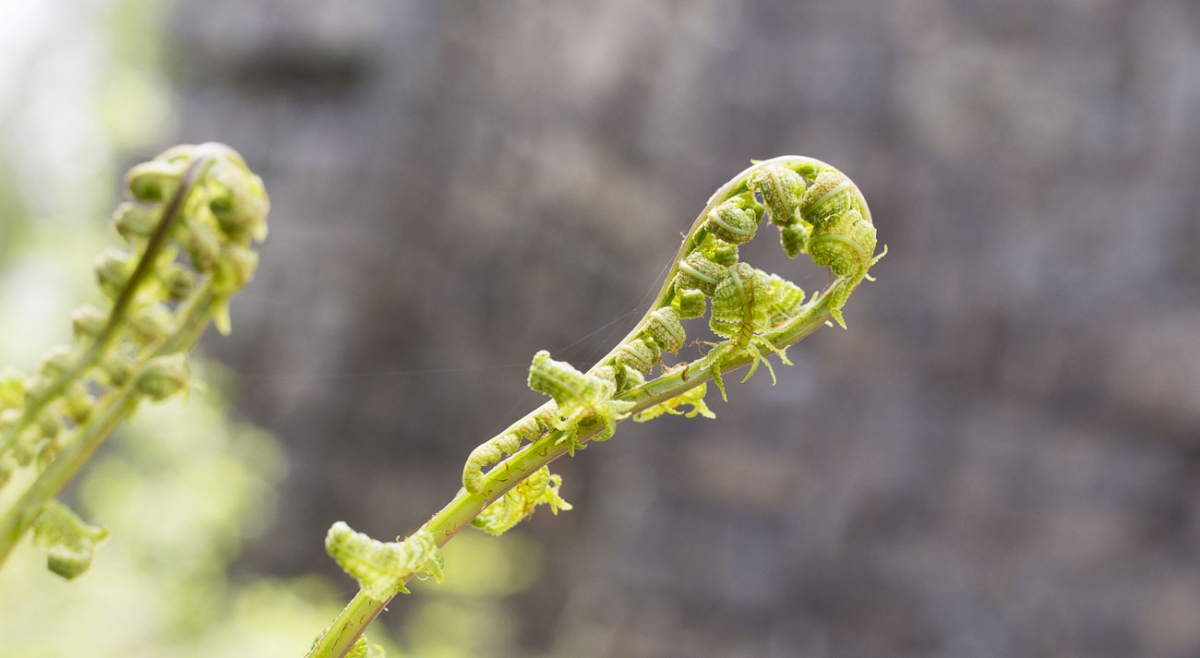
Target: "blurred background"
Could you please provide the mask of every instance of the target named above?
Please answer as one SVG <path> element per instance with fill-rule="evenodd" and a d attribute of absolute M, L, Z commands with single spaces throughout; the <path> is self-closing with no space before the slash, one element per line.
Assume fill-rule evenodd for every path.
<path fill-rule="evenodd" d="M 371 635 L 409 656 L 1195 657 L 1200 654 L 1200 82 L 1200 7 L 1186 0 L 934 0 L 487 2 L 446 1 L 0 0 L 0 357 L 25 368 L 68 331 L 68 309 L 91 293 L 90 256 L 112 240 L 106 223 L 122 170 L 174 143 L 221 140 L 237 148 L 266 182 L 274 209 L 257 281 L 233 303 L 234 335 L 204 340 L 209 386 L 184 405 L 154 410 L 105 450 L 69 497 L 116 535 L 81 582 L 61 585 L 32 550 L 10 563 L 0 578 L 0 632 L 15 656 L 299 656 L 355 588 L 322 551 L 324 531 L 337 519 L 380 538 L 410 532 L 455 494 L 467 452 L 541 401 L 524 387 L 525 367 L 539 348 L 586 369 L 635 323 L 685 231 L 712 191 L 755 159 L 797 152 L 835 164 L 862 186 L 889 254 L 845 308 L 850 330 L 824 329 L 789 352 L 796 365 L 731 388 L 728 406 L 710 396 L 716 421 L 671 419 L 620 427 L 617 438 L 555 465 L 574 510 L 554 518 L 543 511 L 499 541 L 465 533 L 449 546 L 447 585 L 397 600 Z M 817 289 L 826 274 L 789 263 L 766 235 L 748 260 Z"/>

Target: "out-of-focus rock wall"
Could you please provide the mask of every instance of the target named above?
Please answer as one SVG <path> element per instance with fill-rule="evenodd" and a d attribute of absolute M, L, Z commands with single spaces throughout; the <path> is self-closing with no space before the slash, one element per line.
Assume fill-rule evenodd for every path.
<path fill-rule="evenodd" d="M 557 464 L 575 511 L 527 525 L 551 549 L 547 579 L 516 601 L 528 650 L 566 656 L 1058 656 L 1179 658 L 1200 655 L 1200 64 L 1200 8 L 1187 0 L 823 1 L 614 0 L 602 3 L 181 0 L 171 26 L 181 107 L 179 140 L 225 140 L 241 150 L 268 182 L 274 209 L 259 279 L 234 305 L 234 339 L 206 344 L 240 373 L 243 412 L 285 439 L 293 462 L 275 530 L 246 557 L 247 567 L 293 572 L 322 568 L 321 536 L 335 518 L 383 537 L 413 529 L 454 493 L 466 452 L 539 401 L 524 389 L 524 367 L 540 347 L 586 367 L 628 329 L 683 231 L 715 187 L 756 158 L 799 152 L 835 163 L 862 185 L 890 254 L 846 308 L 851 330 L 826 329 L 796 348 L 775 389 L 763 373 L 714 406 L 719 418 L 622 427 L 617 439 Z M 787 268 L 774 247 L 755 263 Z M 808 272 L 805 287 L 823 286 L 824 273 Z"/>

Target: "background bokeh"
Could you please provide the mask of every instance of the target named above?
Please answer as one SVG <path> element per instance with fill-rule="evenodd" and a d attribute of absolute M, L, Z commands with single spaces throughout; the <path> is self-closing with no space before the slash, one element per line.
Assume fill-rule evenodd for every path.
<path fill-rule="evenodd" d="M 796 366 L 734 386 L 716 421 L 671 419 L 620 428 L 617 438 L 555 465 L 575 510 L 555 517 L 540 513 L 497 550 L 464 537 L 473 583 L 398 600 L 384 619 L 400 647 L 418 656 L 1188 657 L 1200 655 L 1200 68 L 1200 8 L 1188 0 L 616 1 L 581 3 L 398 1 L 84 0 L 41 4 L 9 0 L 0 12 L 0 241 L 6 358 L 27 365 L 66 327 L 66 309 L 83 288 L 120 169 L 178 141 L 224 140 L 242 152 L 272 194 L 271 232 L 257 281 L 234 302 L 234 336 L 205 340 L 204 352 L 226 365 L 234 416 L 275 435 L 239 461 L 274 494 L 252 515 L 224 560 L 232 599 L 270 588 L 315 618 L 352 589 L 322 552 L 324 530 L 338 518 L 381 538 L 410 532 L 455 493 L 466 453 L 540 401 L 524 387 L 524 369 L 538 348 L 585 368 L 633 325 L 684 230 L 715 188 L 754 159 L 799 152 L 836 164 L 862 186 L 889 254 L 845 309 L 851 330 L 825 329 L 790 351 Z M 826 277 L 763 246 L 750 259 L 816 289 Z M 321 623 L 293 640 L 302 652 Z M 111 567 L 102 551 L 90 579 Z"/>

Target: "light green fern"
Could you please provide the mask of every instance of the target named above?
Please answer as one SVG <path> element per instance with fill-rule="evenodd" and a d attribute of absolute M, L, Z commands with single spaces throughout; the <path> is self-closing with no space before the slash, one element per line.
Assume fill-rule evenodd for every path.
<path fill-rule="evenodd" d="M 251 281 L 259 259 L 253 246 L 266 236 L 268 201 L 261 181 L 234 150 L 217 143 L 175 147 L 130 170 L 126 180 L 127 201 L 115 211 L 112 225 L 127 244 L 126 250 L 107 250 L 97 258 L 94 269 L 98 285 L 108 302 L 104 309 L 86 304 L 71 315 L 75 344 L 51 349 L 32 377 L 10 370 L 0 376 L 0 487 L 19 469 L 34 470 L 32 483 L 0 517 L 0 564 L 26 532 L 36 527 L 38 543 L 48 548 L 50 569 L 68 578 L 81 574 L 91 562 L 91 554 L 104 532 L 89 526 L 53 499 L 120 423 L 129 417 L 143 400 L 158 402 L 188 390 L 190 376 L 186 354 L 211 321 L 223 333 L 229 333 L 228 299 Z"/>
<path fill-rule="evenodd" d="M 560 496 L 561 477 L 550 474 L 547 465 L 559 457 L 572 456 L 591 442 L 612 438 L 617 423 L 628 418 L 644 422 L 663 415 L 715 417 L 704 401 L 707 381 L 713 380 L 725 398 L 723 375 L 749 365 L 747 379 L 763 364 L 775 375 L 768 358 L 775 356 L 788 365 L 785 349 L 832 320 L 845 327 L 842 307 L 883 254 L 875 255 L 876 233 L 865 199 L 848 177 L 826 163 L 800 156 L 786 156 L 756 163 L 717 190 L 685 237 L 655 301 L 630 333 L 602 359 L 585 372 L 539 351 L 530 366 L 528 386 L 552 398 L 470 453 L 463 471 L 463 489 L 419 530 L 435 546 L 443 545 L 468 524 L 499 535 L 530 516 L 539 505 L 548 504 L 553 512 L 570 508 Z M 379 595 L 400 592 L 406 579 L 429 571 L 426 562 L 403 562 L 377 541 L 361 554 L 330 551 L 363 588 L 313 645 L 309 658 L 342 657 L 365 646 L 359 635 L 387 604 Z M 766 217 L 779 229 L 781 243 L 790 258 L 806 252 L 817 265 L 828 268 L 833 280 L 825 290 L 806 299 L 803 290 L 785 278 L 753 267 L 740 259 L 739 246 L 753 240 Z M 674 354 L 687 342 L 683 320 L 703 317 L 708 311 L 711 330 L 723 339 L 701 358 L 667 367 L 662 364 L 662 353 Z M 341 535 L 350 529 L 335 525 Z"/>

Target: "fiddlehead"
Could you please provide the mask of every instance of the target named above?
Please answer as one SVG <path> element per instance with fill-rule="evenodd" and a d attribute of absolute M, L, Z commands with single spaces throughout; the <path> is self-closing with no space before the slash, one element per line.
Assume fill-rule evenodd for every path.
<path fill-rule="evenodd" d="M 441 545 L 468 524 L 499 535 L 530 515 L 539 504 L 550 504 L 552 511 L 569 508 L 558 493 L 562 481 L 545 467 L 550 461 L 612 436 L 616 423 L 630 416 L 641 422 L 665 415 L 714 417 L 704 401 L 707 379 L 714 379 L 724 398 L 723 375 L 749 365 L 748 377 L 773 353 L 787 363 L 784 350 L 833 318 L 844 326 L 840 310 L 874 263 L 875 233 L 866 204 L 857 187 L 833 167 L 810 158 L 787 156 L 756 164 L 717 190 L 686 236 L 661 289 L 646 315 L 617 346 L 585 373 L 540 351 L 530 367 L 528 386 L 552 399 L 473 452 L 464 469 L 464 487 L 453 500 L 422 527 Z M 807 253 L 835 277 L 829 288 L 809 298 L 794 283 L 739 261 L 738 246 L 751 240 L 768 212 L 789 257 Z M 384 605 L 364 589 L 316 642 L 310 658 L 341 656 L 352 649 L 358 633 Z M 664 352 L 675 353 L 687 340 L 681 320 L 702 317 L 712 299 L 709 326 L 723 340 L 701 358 L 650 374 Z"/>
<path fill-rule="evenodd" d="M 107 530 L 86 523 L 67 507 L 56 501 L 52 500 L 43 506 L 33 526 L 35 543 L 48 550 L 48 569 L 66 579 L 73 579 L 86 571 L 92 562 L 95 549 L 108 538 L 109 534 Z"/>
<path fill-rule="evenodd" d="M 573 456 L 576 449 L 582 448 L 581 434 L 596 434 L 591 440 L 604 441 L 613 435 L 617 420 L 625 417 L 632 404 L 614 398 L 617 391 L 616 382 L 597 374 L 583 374 L 567 363 L 551 359 L 547 351 L 536 353 L 529 371 L 528 384 L 532 390 L 548 395 L 553 398 L 557 408 L 555 428 L 563 433 L 563 437 L 558 441 L 566 443 L 569 454 Z M 640 341 L 643 349 L 649 349 L 644 341 Z"/>
<path fill-rule="evenodd" d="M 582 428 L 592 440 L 608 439 L 628 408 L 620 401 L 636 399 L 633 392 L 654 385 L 641 377 L 659 362 L 663 351 L 675 353 L 687 338 L 680 320 L 703 315 L 711 298 L 710 330 L 724 339 L 701 360 L 680 366 L 679 377 L 686 380 L 689 371 L 707 372 L 725 398 L 722 373 L 730 361 L 749 361 L 748 380 L 762 363 L 776 376 L 764 354 L 775 354 L 787 365 L 786 342 L 779 346 L 774 336 L 788 334 L 820 309 L 844 325 L 840 309 L 878 257 L 874 257 L 875 231 L 864 199 L 856 186 L 841 172 L 821 162 L 803 158 L 780 158 L 756 164 L 718 191 L 687 236 L 655 304 L 635 329 L 587 374 L 539 353 L 530 371 L 529 387 L 554 397 L 559 422 L 539 428 L 543 437 L 553 429 L 563 433 L 555 442 L 566 443 L 568 455 L 584 445 L 579 433 Z M 781 240 L 789 257 L 809 252 L 816 264 L 829 268 L 836 279 L 826 292 L 806 301 L 805 291 L 781 276 L 764 272 L 739 261 L 738 246 L 751 240 L 766 213 L 781 232 Z M 694 404 L 690 415 L 711 414 L 697 393 L 684 393 L 658 402 L 640 415 L 642 420 L 664 414 L 674 414 L 682 404 Z M 468 492 L 483 491 L 482 469 L 472 469 Z"/>
<path fill-rule="evenodd" d="M 47 544 L 45 528 L 65 528 L 65 509 L 51 500 L 120 422 L 131 415 L 141 400 L 160 401 L 186 390 L 190 380 L 186 354 L 211 320 L 223 334 L 229 332 L 228 299 L 252 279 L 258 258 L 252 246 L 265 237 L 268 203 L 262 183 L 234 150 L 218 143 L 175 147 L 131 169 L 126 178 L 127 201 L 115 210 L 112 225 L 127 244 L 127 250 L 107 250 L 97 258 L 94 269 L 98 286 L 109 304 L 105 310 L 87 304 L 71 313 L 75 345 L 52 348 L 33 377 L 10 373 L 0 381 L 0 481 L 16 468 L 35 467 L 38 476 L 0 519 L 0 563 L 24 533 L 37 523 L 40 543 Z M 57 548 L 71 543 L 51 542 L 51 567 L 55 569 Z M 88 561 L 75 561 L 85 569 Z"/>
<path fill-rule="evenodd" d="M 483 468 L 500 460 L 506 455 L 515 454 L 524 442 L 536 440 L 555 426 L 554 416 L 556 408 L 548 404 L 538 412 L 522 419 L 497 436 L 473 450 L 464 468 L 463 483 L 466 490 L 471 493 L 478 493 L 483 487 Z"/>
<path fill-rule="evenodd" d="M 405 583 L 411 577 L 432 577 L 439 581 L 443 579 L 444 558 L 429 531 L 422 530 L 400 542 L 379 542 L 362 533 L 355 532 L 346 523 L 338 522 L 330 528 L 325 543 L 327 552 L 347 573 L 358 581 L 363 591 L 375 600 L 386 600 L 398 593 L 408 593 Z"/>
<path fill-rule="evenodd" d="M 464 486 L 470 494 L 483 491 L 484 467 L 516 452 L 525 441 L 534 441 L 554 429 L 561 430 L 570 455 L 584 443 L 578 439 L 579 431 L 596 429 L 590 440 L 606 440 L 625 412 L 619 396 L 645 383 L 643 378 L 666 352 L 674 353 L 687 341 L 681 319 L 703 315 L 712 297 L 710 329 L 725 340 L 694 366 L 710 373 L 725 398 L 722 365 L 731 358 L 750 357 L 747 379 L 764 363 L 775 380 L 775 373 L 763 353 L 774 353 L 787 365 L 786 352 L 764 336 L 793 321 L 817 304 L 815 298 L 806 306 L 804 291 L 786 279 L 739 262 L 738 246 L 751 240 L 766 213 L 781 232 L 781 242 L 790 257 L 808 250 L 817 264 L 828 267 L 838 280 L 827 293 L 830 314 L 841 323 L 840 307 L 876 259 L 871 257 L 875 244 L 874 228 L 863 216 L 867 205 L 853 183 L 838 170 L 812 160 L 782 158 L 754 165 L 714 198 L 685 241 L 658 301 L 635 330 L 587 374 L 541 353 L 535 357 L 529 380 L 530 387 L 553 397 L 556 403 L 539 410 L 541 421 L 528 416 L 498 437 L 478 447 L 464 469 Z M 654 411 L 642 412 L 640 420 L 673 413 L 679 405 L 704 401 L 693 394 L 661 403 Z M 841 248 L 841 231 L 852 230 L 848 240 L 854 251 Z M 557 421 L 545 422 L 546 414 L 558 410 Z M 694 406 L 689 415 L 712 413 Z"/>

